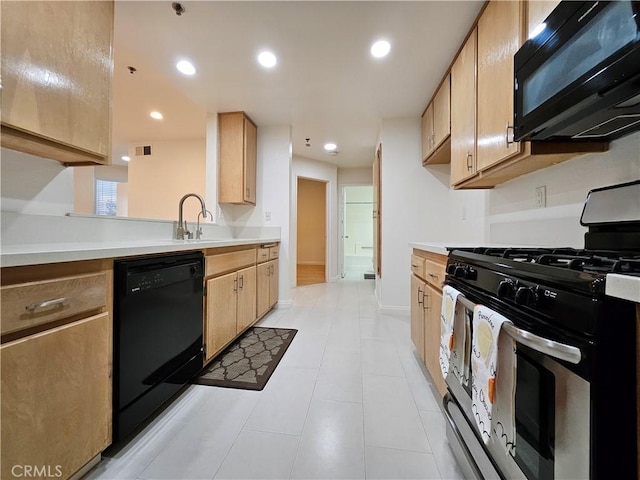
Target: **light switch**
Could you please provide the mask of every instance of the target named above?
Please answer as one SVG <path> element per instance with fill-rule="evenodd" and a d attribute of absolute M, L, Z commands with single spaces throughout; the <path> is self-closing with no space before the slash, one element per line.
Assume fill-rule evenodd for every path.
<path fill-rule="evenodd" d="M 269 211 L 265 211 L 264 213 L 265 217 L 265 221 L 271 221 L 271 212 Z"/>

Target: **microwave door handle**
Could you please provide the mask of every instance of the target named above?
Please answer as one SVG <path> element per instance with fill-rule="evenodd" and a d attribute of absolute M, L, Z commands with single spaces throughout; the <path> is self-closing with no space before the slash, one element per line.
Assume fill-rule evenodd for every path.
<path fill-rule="evenodd" d="M 574 364 L 578 364 L 582 360 L 582 355 L 579 348 L 551 340 L 521 329 L 509 323 L 504 323 L 501 329 L 517 342 L 543 354 Z M 476 304 L 461 295 L 456 298 L 464 307 L 472 311 Z"/>
<path fill-rule="evenodd" d="M 502 326 L 503 331 L 509 335 L 515 341 L 543 354 L 574 364 L 580 363 L 582 356 L 581 352 L 579 348 L 551 340 L 534 334 L 516 327 L 513 324 L 505 323 Z"/>

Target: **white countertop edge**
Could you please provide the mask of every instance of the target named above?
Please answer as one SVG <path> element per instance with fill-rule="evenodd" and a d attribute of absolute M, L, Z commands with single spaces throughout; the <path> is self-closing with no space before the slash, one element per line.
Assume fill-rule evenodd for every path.
<path fill-rule="evenodd" d="M 410 242 L 409 247 L 423 251 L 427 251 L 428 252 L 448 256 L 447 244 L 442 243 L 430 242 Z"/>
<path fill-rule="evenodd" d="M 243 238 L 235 239 L 188 241 L 173 240 L 163 241 L 155 240 L 136 242 L 84 243 L 70 244 L 66 243 L 39 245 L 16 245 L 2 246 L 2 254 L 0 258 L 0 267 L 7 267 L 32 265 L 112 258 L 118 258 L 141 255 L 200 250 L 211 248 L 280 242 L 280 238 Z"/>
<path fill-rule="evenodd" d="M 627 275 L 613 274 L 606 274 L 605 293 L 610 296 L 627 300 L 638 303 L 640 303 L 640 277 Z"/>

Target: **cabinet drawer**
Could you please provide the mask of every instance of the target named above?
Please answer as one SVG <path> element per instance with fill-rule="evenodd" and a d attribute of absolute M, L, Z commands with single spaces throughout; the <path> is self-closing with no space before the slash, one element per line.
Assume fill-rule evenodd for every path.
<path fill-rule="evenodd" d="M 411 271 L 417 276 L 424 279 L 425 277 L 425 259 L 421 257 L 416 255 L 411 255 Z"/>
<path fill-rule="evenodd" d="M 107 301 L 107 277 L 106 273 L 73 276 L 52 280 L 32 282 L 1 287 L 2 334 L 10 333 L 27 328 L 76 315 L 85 312 L 98 309 L 105 306 Z"/>
<path fill-rule="evenodd" d="M 439 289 L 442 289 L 442 283 L 444 282 L 446 273 L 446 265 L 427 259 L 425 261 L 425 272 L 426 274 L 425 279 L 430 283 Z"/>
<path fill-rule="evenodd" d="M 254 248 L 249 250 L 244 250 L 222 254 L 214 255 L 206 257 L 206 276 L 218 275 L 223 273 L 241 269 L 256 263 L 256 249 Z"/>
<path fill-rule="evenodd" d="M 257 251 L 257 261 L 258 263 L 262 263 L 269 260 L 270 253 L 270 249 L 268 248 L 258 248 Z"/>
<path fill-rule="evenodd" d="M 273 260 L 278 258 L 279 254 L 279 248 L 278 246 L 274 246 L 269 248 L 269 260 Z"/>

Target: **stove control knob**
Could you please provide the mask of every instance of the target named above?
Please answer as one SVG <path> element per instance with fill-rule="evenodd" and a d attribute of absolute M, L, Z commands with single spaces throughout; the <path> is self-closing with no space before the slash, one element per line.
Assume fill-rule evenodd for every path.
<path fill-rule="evenodd" d="M 519 287 L 515 295 L 515 300 L 516 304 L 523 306 L 530 307 L 535 307 L 538 301 L 538 295 L 535 287 Z"/>
<path fill-rule="evenodd" d="M 505 298 L 513 298 L 515 291 L 515 287 L 514 283 L 510 280 L 502 280 L 498 286 L 497 292 L 498 298 L 504 299 Z"/>
<path fill-rule="evenodd" d="M 475 271 L 472 267 L 468 267 L 466 272 L 465 273 L 465 278 L 469 280 L 477 280 L 478 275 L 476 269 Z"/>
<path fill-rule="evenodd" d="M 455 278 L 465 278 L 466 276 L 467 271 L 467 267 L 463 266 L 456 266 L 454 270 L 453 274 Z"/>
<path fill-rule="evenodd" d="M 446 273 L 449 275 L 453 275 L 457 266 L 456 264 L 449 264 L 446 269 Z"/>

